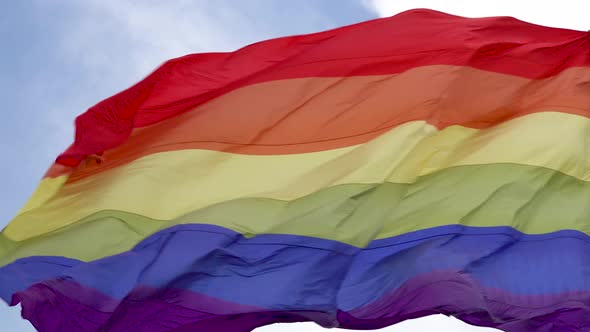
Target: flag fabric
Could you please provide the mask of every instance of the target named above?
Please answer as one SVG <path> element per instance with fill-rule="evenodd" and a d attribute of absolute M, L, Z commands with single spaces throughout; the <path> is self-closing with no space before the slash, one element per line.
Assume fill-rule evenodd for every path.
<path fill-rule="evenodd" d="M 93 106 L 76 119 L 76 139 L 48 171 L 32 198 L 0 234 L 0 297 L 12 305 L 21 304 L 23 317 L 43 332 L 104 331 L 215 331 L 242 332 L 276 322 L 313 321 L 328 328 L 377 329 L 408 319 L 438 313 L 453 315 L 468 323 L 513 332 L 590 331 L 590 36 L 585 32 L 537 26 L 511 18 L 463 18 L 427 10 L 412 10 L 398 15 L 313 34 L 264 41 L 230 53 L 194 54 L 170 60 L 136 85 Z"/>

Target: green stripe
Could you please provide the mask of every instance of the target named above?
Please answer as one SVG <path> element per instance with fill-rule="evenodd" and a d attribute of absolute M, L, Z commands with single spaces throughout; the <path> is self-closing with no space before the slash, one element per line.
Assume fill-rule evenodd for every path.
<path fill-rule="evenodd" d="M 385 238 L 412 231 L 450 224 L 460 224 L 472 226 L 511 226 L 525 233 L 536 234 L 568 229 L 590 233 L 590 183 L 550 169 L 514 164 L 492 164 L 449 168 L 420 178 L 414 184 L 349 184 L 332 187 L 293 201 L 284 201 L 261 198 L 248 198 L 230 201 L 207 207 L 170 221 L 159 221 L 119 211 L 102 211 L 54 233 L 17 243 L 0 236 L 0 266 L 19 258 L 34 255 L 64 256 L 87 261 L 119 253 L 130 249 L 145 237 L 157 231 L 182 223 L 209 223 L 229 228 L 249 236 L 262 233 L 295 234 L 335 240 L 362 247 L 375 238 Z"/>

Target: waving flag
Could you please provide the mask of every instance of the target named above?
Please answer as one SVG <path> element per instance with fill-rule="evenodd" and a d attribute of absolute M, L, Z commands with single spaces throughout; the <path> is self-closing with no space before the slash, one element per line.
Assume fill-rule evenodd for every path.
<path fill-rule="evenodd" d="M 76 139 L 49 170 L 31 199 L 0 235 L 0 297 L 12 305 L 22 304 L 23 316 L 44 332 L 103 331 L 245 331 L 276 322 L 314 321 L 329 328 L 376 329 L 407 319 L 438 313 L 453 315 L 468 323 L 511 331 L 582 331 L 590 329 L 590 40 L 586 32 L 543 27 L 504 17 L 469 19 L 426 10 L 418 10 L 321 33 L 263 41 L 232 53 L 196 54 L 170 60 L 138 84 L 97 104 L 76 119 Z"/>

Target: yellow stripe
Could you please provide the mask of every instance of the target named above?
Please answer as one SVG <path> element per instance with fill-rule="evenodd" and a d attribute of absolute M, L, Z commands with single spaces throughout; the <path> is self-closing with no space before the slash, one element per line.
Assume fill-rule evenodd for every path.
<path fill-rule="evenodd" d="M 66 182 L 68 178 L 67 174 L 54 178 L 44 178 L 38 187 L 33 194 L 26 203 L 21 209 L 18 213 L 19 215 L 31 210 L 35 209 L 43 205 L 47 201 L 56 195 Z"/>
<path fill-rule="evenodd" d="M 184 150 L 158 153 L 144 157 L 128 164 L 64 186 L 51 198 L 38 207 L 27 211 L 16 217 L 5 229 L 5 235 L 14 240 L 22 240 L 57 230 L 98 211 L 110 209 L 126 211 L 155 219 L 169 220 L 218 202 L 245 197 L 262 197 L 289 200 L 304 196 L 329 186 L 351 183 L 380 183 L 384 182 L 411 183 L 418 177 L 452 166 L 498 163 L 516 163 L 553 169 L 586 181 L 590 179 L 589 145 L 585 143 L 590 134 L 590 119 L 561 112 L 551 112 L 535 113 L 483 130 L 452 126 L 441 131 L 422 121 L 406 123 L 367 143 L 352 147 L 305 154 L 269 156 L 265 155 L 242 155 L 203 150 Z M 45 190 L 56 190 L 52 180 L 44 179 L 37 195 L 47 197 Z"/>

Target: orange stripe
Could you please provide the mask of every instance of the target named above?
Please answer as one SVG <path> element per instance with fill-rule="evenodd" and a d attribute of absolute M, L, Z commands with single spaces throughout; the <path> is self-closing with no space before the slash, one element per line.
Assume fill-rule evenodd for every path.
<path fill-rule="evenodd" d="M 203 149 L 245 154 L 265 155 L 303 153 L 333 149 L 364 143 L 400 124 L 416 120 L 424 120 L 441 129 L 453 125 L 475 128 L 484 128 L 549 107 L 559 107 L 560 111 L 589 117 L 590 113 L 590 68 L 572 68 L 554 77 L 541 80 L 533 80 L 464 67 L 444 66 L 428 66 L 393 75 L 335 78 L 311 78 L 276 81 L 257 84 L 233 91 L 194 110 L 154 125 L 135 130 L 125 143 L 105 153 L 103 163 L 88 162 L 81 164 L 70 177 L 70 182 L 122 165 L 143 156 L 159 152 L 186 149 Z"/>

